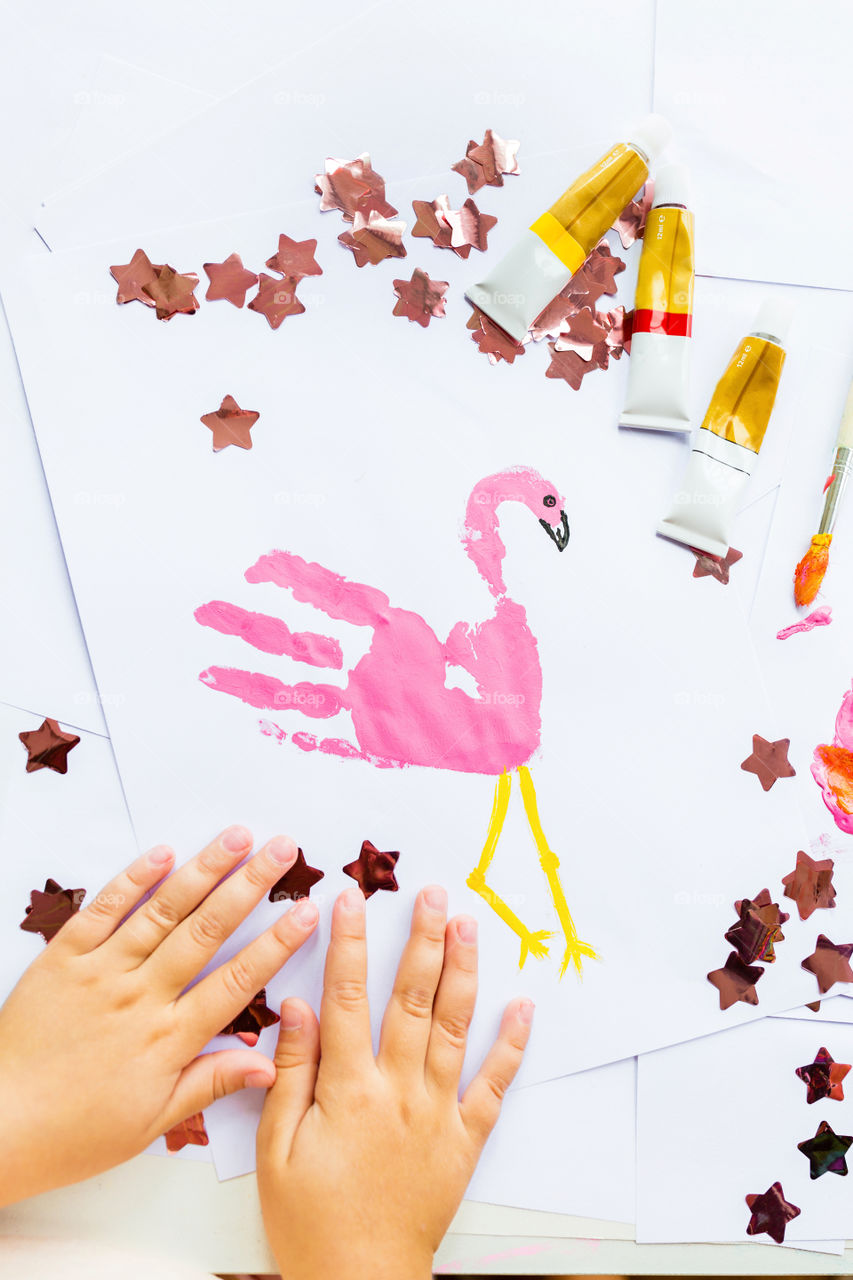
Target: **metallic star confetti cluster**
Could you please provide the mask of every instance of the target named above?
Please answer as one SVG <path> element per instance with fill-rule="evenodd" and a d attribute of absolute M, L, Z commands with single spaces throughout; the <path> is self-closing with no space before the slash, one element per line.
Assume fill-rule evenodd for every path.
<path fill-rule="evenodd" d="M 470 195 L 487 185 L 498 187 L 503 186 L 503 176 L 520 174 L 517 155 L 520 144 L 518 140 L 505 140 L 493 130 L 487 128 L 482 144 L 472 140 L 467 145 L 465 158 L 453 164 L 451 168 L 465 179 Z"/>
<path fill-rule="evenodd" d="M 795 1075 L 807 1085 L 807 1103 L 811 1104 L 824 1099 L 843 1101 L 844 1097 L 842 1082 L 851 1069 L 851 1064 L 836 1063 L 825 1047 L 820 1047 L 813 1062 L 796 1068 Z"/>
<path fill-rule="evenodd" d="M 32 890 L 30 894 L 30 905 L 25 908 L 25 917 L 19 926 L 24 932 L 40 933 L 45 943 L 49 943 L 60 929 L 80 908 L 85 897 L 86 890 L 82 888 L 72 889 L 63 889 L 55 880 L 47 878 L 43 891 Z"/>
<path fill-rule="evenodd" d="M 153 264 L 141 248 L 135 251 L 129 263 L 110 266 L 110 271 L 118 285 L 116 301 L 121 304 L 136 300 L 154 308 L 157 318 L 166 321 L 178 314 L 194 314 L 200 306 L 193 293 L 199 281 L 195 273 L 181 274 L 167 264 Z"/>
<path fill-rule="evenodd" d="M 764 791 L 769 790 L 779 778 L 796 777 L 796 772 L 788 760 L 789 739 L 769 741 L 758 735 L 753 735 L 753 752 L 739 765 L 743 771 L 755 773 Z"/>
<path fill-rule="evenodd" d="M 485 354 L 493 365 L 503 361 L 510 364 L 525 352 L 525 345 L 517 342 L 498 326 L 477 307 L 473 307 L 466 328 L 473 330 L 472 336 L 480 351 Z"/>
<path fill-rule="evenodd" d="M 768 888 L 763 888 L 753 899 L 747 898 L 736 901 L 734 905 L 738 918 L 725 934 L 725 939 L 734 949 L 729 955 L 723 967 L 708 973 L 706 978 L 719 992 L 720 1009 L 724 1011 L 738 1002 L 758 1005 L 756 985 L 764 973 L 764 967 L 754 962 L 775 963 L 775 944 L 785 940 L 781 926 L 790 918 L 772 899 Z"/>
<path fill-rule="evenodd" d="M 315 191 L 321 196 L 320 211 L 338 210 L 346 222 L 353 222 L 357 213 L 364 215 L 376 210 L 383 218 L 392 218 L 399 212 L 385 198 L 385 181 L 372 167 L 369 153 L 363 153 L 351 161 L 329 158 L 325 161 L 325 173 L 315 175 Z"/>
<path fill-rule="evenodd" d="M 406 223 L 399 219 L 385 217 L 376 210 L 370 210 L 367 214 L 355 212 L 352 231 L 345 231 L 338 236 L 339 243 L 353 253 L 357 267 L 377 264 L 389 257 L 400 258 L 407 256 L 407 251 L 402 241 Z"/>
<path fill-rule="evenodd" d="M 364 840 L 357 859 L 343 867 L 344 873 L 357 881 L 366 899 L 379 890 L 397 891 L 399 887 L 395 877 L 394 870 L 400 855 L 397 851 L 380 851 L 368 840 Z"/>
<path fill-rule="evenodd" d="M 426 272 L 416 267 L 410 280 L 397 279 L 393 281 L 393 287 L 398 299 L 393 309 L 393 315 L 403 317 L 424 327 L 428 326 L 431 319 L 445 317 L 445 295 L 449 287 L 448 282 L 432 280 Z"/>
<path fill-rule="evenodd" d="M 68 767 L 68 753 L 80 743 L 80 736 L 60 730 L 57 720 L 47 717 L 38 729 L 19 733 L 19 739 L 27 750 L 26 772 L 30 773 L 46 768 L 61 774 L 66 774 Z"/>
<path fill-rule="evenodd" d="M 440 195 L 432 201 L 415 200 L 411 203 L 417 219 L 411 233 L 415 238 L 430 238 L 436 247 L 450 249 L 460 257 L 467 258 L 473 248 L 482 251 L 486 251 L 488 233 L 497 223 L 497 217 L 481 213 L 473 199 L 467 199 L 459 210 L 451 209 L 449 196 Z"/>

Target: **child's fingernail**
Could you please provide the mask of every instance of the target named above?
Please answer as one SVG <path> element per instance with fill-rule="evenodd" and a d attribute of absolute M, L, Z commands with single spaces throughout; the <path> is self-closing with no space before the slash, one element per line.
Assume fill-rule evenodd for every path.
<path fill-rule="evenodd" d="M 359 888 L 353 888 L 345 891 L 341 896 L 341 903 L 344 910 L 351 913 L 360 913 L 364 911 L 365 899 L 363 894 Z"/>
<path fill-rule="evenodd" d="M 272 1083 L 267 1073 L 255 1070 L 248 1072 L 244 1078 L 244 1086 L 248 1088 L 270 1088 Z"/>
<path fill-rule="evenodd" d="M 313 926 L 316 922 L 319 914 L 317 906 L 308 899 L 303 899 L 298 901 L 292 910 L 295 920 L 301 925 L 305 927 Z"/>
<path fill-rule="evenodd" d="M 447 894 L 443 887 L 439 886 L 430 886 L 424 889 L 423 895 L 426 905 L 432 909 L 438 911 L 442 911 L 446 910 L 447 902 Z"/>
<path fill-rule="evenodd" d="M 302 1015 L 298 1007 L 288 1003 L 284 1005 L 282 1015 L 282 1028 L 287 1031 L 296 1031 L 302 1028 L 303 1022 Z"/>
<path fill-rule="evenodd" d="M 294 861 L 296 850 L 294 843 L 290 838 L 282 836 L 276 836 L 267 844 L 267 852 L 272 861 L 280 866 Z"/>
<path fill-rule="evenodd" d="M 224 830 L 220 838 L 221 843 L 227 851 L 236 853 L 248 848 L 252 842 L 251 833 L 242 825 L 233 825 Z"/>
<path fill-rule="evenodd" d="M 528 1024 L 532 1023 L 535 1007 L 534 1002 L 529 999 L 523 999 L 518 1006 L 518 1017 L 523 1023 Z"/>
<path fill-rule="evenodd" d="M 472 944 L 476 942 L 477 938 L 477 922 L 473 918 L 467 917 L 462 917 L 457 922 L 457 929 L 459 938 L 465 943 Z"/>
<path fill-rule="evenodd" d="M 158 845 L 149 851 L 147 856 L 150 863 L 156 866 L 162 866 L 170 862 L 174 855 L 172 850 L 169 846 L 163 845 Z"/>

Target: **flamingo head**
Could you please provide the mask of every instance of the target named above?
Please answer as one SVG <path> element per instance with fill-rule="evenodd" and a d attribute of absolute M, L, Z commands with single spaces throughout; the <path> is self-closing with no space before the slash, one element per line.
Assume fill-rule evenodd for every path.
<path fill-rule="evenodd" d="M 468 502 L 463 539 L 467 550 L 494 595 L 502 595 L 505 591 L 502 574 L 502 564 L 505 548 L 499 535 L 497 509 L 502 502 L 515 501 L 524 504 L 534 515 L 559 551 L 564 551 L 569 541 L 569 528 L 564 499 L 559 490 L 532 468 L 516 467 L 485 478 L 477 484 Z"/>

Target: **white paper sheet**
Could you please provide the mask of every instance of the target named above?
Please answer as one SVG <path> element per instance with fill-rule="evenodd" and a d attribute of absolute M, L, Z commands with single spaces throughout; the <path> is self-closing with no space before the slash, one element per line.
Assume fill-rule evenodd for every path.
<path fill-rule="evenodd" d="M 654 82 L 655 110 L 672 119 L 679 156 L 689 167 L 697 225 L 697 270 L 706 274 L 853 290 L 853 257 L 847 250 L 821 252 L 821 240 L 846 223 L 853 196 L 853 175 L 846 159 L 853 94 L 849 73 L 850 9 L 844 0 L 815 0 L 805 12 L 798 0 L 722 0 L 711 8 L 672 0 L 659 0 L 657 7 Z"/>
<path fill-rule="evenodd" d="M 847 1179 L 831 1172 L 811 1181 L 808 1160 L 796 1145 L 813 1137 L 821 1120 L 826 1120 L 837 1134 L 853 1133 L 850 1091 L 845 1088 L 845 1099 L 806 1103 L 806 1085 L 794 1074 L 797 1067 L 812 1062 L 819 1048 L 825 1046 L 836 1062 L 853 1062 L 853 1028 L 838 1024 L 815 1027 L 798 1020 L 766 1019 L 761 1022 L 641 1057 L 638 1070 L 637 1239 L 640 1243 L 743 1240 L 750 1215 L 744 1196 L 764 1193 L 774 1181 L 781 1181 L 786 1198 L 802 1210 L 786 1230 L 786 1243 L 810 1238 L 848 1238 L 853 1230 L 853 1206 Z"/>
<path fill-rule="evenodd" d="M 845 999 L 843 991 L 836 995 L 829 998 L 824 997 L 819 1000 L 819 1009 L 813 1010 L 804 1006 L 798 1009 L 794 1009 L 771 1015 L 773 1017 L 788 1019 L 797 1019 L 807 1022 L 826 1022 L 853 1023 L 853 1004 L 849 999 Z"/>

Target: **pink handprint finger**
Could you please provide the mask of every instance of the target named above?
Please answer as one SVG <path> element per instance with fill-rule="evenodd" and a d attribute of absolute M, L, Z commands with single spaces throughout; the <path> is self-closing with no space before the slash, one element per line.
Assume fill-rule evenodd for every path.
<path fill-rule="evenodd" d="M 311 632 L 292 632 L 282 620 L 262 613 L 252 612 L 225 601 L 215 600 L 198 607 L 194 614 L 196 621 L 225 635 L 239 636 L 256 649 L 279 656 L 288 656 L 312 666 L 339 669 L 343 667 L 343 657 L 340 645 L 334 638 Z"/>
<path fill-rule="evenodd" d="M 285 551 L 275 551 L 260 557 L 244 574 L 249 583 L 269 582 L 291 590 L 295 599 L 321 609 L 329 617 L 357 625 L 376 626 L 386 618 L 389 607 L 389 600 L 386 594 L 372 587 L 350 581 L 322 566 Z"/>
<path fill-rule="evenodd" d="M 342 690 L 334 686 L 303 682 L 293 685 L 287 685 L 277 678 L 240 669 L 213 666 L 201 673 L 199 679 L 214 690 L 229 694 L 256 708 L 299 711 L 312 718 L 330 718 L 339 712 L 343 705 Z"/>

